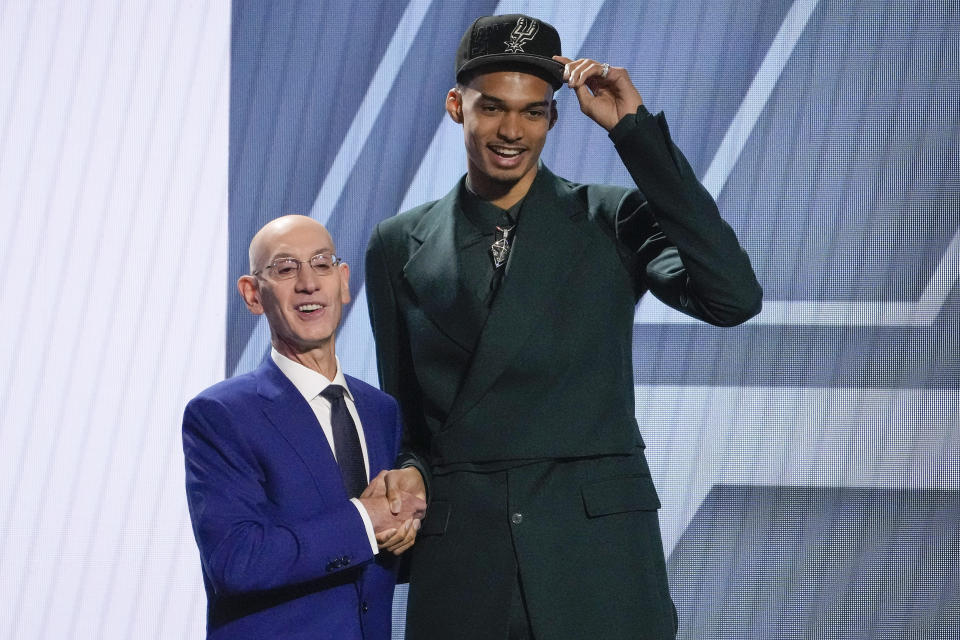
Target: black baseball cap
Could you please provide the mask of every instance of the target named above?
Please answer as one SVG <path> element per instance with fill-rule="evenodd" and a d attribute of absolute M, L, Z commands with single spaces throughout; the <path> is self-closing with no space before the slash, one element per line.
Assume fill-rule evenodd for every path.
<path fill-rule="evenodd" d="M 564 65 L 552 60 L 552 56 L 561 54 L 561 44 L 559 34 L 553 26 L 543 21 L 521 14 L 479 17 L 466 31 L 460 42 L 456 56 L 455 71 L 457 82 L 467 83 L 475 73 L 500 70 L 519 70 L 539 76 L 551 84 L 555 91 L 562 86 Z"/>

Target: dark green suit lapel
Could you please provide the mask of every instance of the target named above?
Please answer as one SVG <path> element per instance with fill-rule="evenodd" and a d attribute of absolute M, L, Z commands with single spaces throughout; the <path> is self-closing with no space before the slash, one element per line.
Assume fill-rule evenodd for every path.
<path fill-rule="evenodd" d="M 464 314 L 471 313 L 476 304 L 472 294 L 462 283 L 461 264 L 458 258 L 455 231 L 455 215 L 460 215 L 459 193 L 461 188 L 459 183 L 451 192 L 431 206 L 411 232 L 412 239 L 421 244 L 404 266 L 404 277 L 413 289 L 422 310 L 444 334 L 468 352 L 474 347 L 475 337 L 468 329 L 470 324 L 462 321 Z"/>
<path fill-rule="evenodd" d="M 521 211 L 515 250 L 510 259 L 509 268 L 488 317 L 463 384 L 447 418 L 448 426 L 460 418 L 478 402 L 516 355 L 544 314 L 555 305 L 557 287 L 562 287 L 584 256 L 578 223 L 585 222 L 585 212 L 581 204 L 571 193 L 568 187 L 542 164 Z M 574 309 L 564 309 L 563 313 L 579 313 Z"/>

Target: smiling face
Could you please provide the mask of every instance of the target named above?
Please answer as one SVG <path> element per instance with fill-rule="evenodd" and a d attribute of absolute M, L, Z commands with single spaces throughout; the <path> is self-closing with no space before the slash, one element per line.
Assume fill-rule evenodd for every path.
<path fill-rule="evenodd" d="M 557 114 L 551 85 L 540 77 L 518 71 L 496 71 L 475 76 L 465 85 L 460 85 L 448 92 L 446 104 L 447 111 L 453 120 L 463 125 L 468 164 L 468 175 L 472 190 L 490 200 L 509 191 L 518 200 L 525 195 L 536 174 L 538 160 L 548 132 L 556 121 Z"/>
<path fill-rule="evenodd" d="M 304 356 L 313 352 L 331 361 L 335 352 L 335 334 L 341 319 L 343 305 L 350 301 L 348 265 L 344 264 L 333 266 L 328 273 L 318 273 L 307 262 L 318 253 L 333 254 L 335 250 L 332 238 L 325 228 L 313 219 L 303 216 L 284 216 L 270 222 L 257 233 L 250 245 L 251 273 L 259 274 L 242 276 L 238 282 L 238 288 L 252 314 L 265 314 L 270 327 L 273 346 L 282 354 L 303 364 Z M 278 279 L 273 268 L 267 266 L 282 258 L 292 258 L 303 262 L 296 276 L 288 279 Z"/>

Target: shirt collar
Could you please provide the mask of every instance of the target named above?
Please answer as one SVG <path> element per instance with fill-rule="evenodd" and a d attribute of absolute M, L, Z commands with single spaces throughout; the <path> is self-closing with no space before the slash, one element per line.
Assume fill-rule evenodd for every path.
<path fill-rule="evenodd" d="M 516 224 L 525 197 L 506 210 L 501 208 L 481 198 L 468 188 L 464 179 L 461 190 L 460 199 L 461 209 L 476 231 L 483 235 L 493 236 L 496 226 L 505 224 Z"/>
<path fill-rule="evenodd" d="M 335 377 L 331 380 L 317 372 L 279 353 L 275 348 L 271 346 L 271 357 L 280 370 L 290 381 L 309 403 L 328 386 L 333 384 L 342 386 L 345 390 L 345 395 L 352 401 L 354 400 L 350 389 L 346 381 L 338 358 L 335 357 L 337 367 Z"/>

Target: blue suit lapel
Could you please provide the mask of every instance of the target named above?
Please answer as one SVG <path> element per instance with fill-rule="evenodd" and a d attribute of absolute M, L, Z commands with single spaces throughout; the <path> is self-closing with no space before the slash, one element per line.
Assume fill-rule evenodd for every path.
<path fill-rule="evenodd" d="M 256 371 L 258 393 L 263 400 L 262 411 L 272 425 L 302 459 L 309 470 L 321 495 L 325 497 L 345 498 L 346 494 L 337 463 L 313 411 L 300 393 L 268 356 Z"/>

